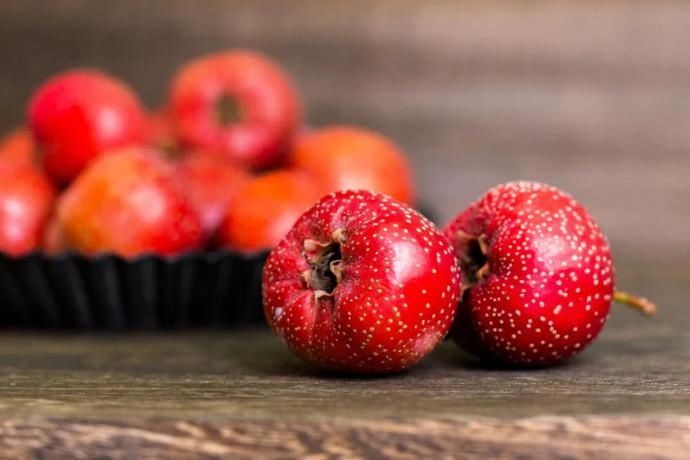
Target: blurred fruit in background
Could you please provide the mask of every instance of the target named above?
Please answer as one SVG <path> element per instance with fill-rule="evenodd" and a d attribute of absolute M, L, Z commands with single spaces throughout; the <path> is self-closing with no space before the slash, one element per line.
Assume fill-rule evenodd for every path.
<path fill-rule="evenodd" d="M 43 237 L 41 243 L 41 250 L 47 254 L 52 255 L 56 255 L 66 250 L 65 244 L 57 214 L 54 212 L 48 219 L 44 227 Z"/>
<path fill-rule="evenodd" d="M 160 109 L 152 112 L 147 115 L 146 120 L 147 129 L 146 130 L 146 143 L 155 149 L 165 153 L 174 154 L 178 152 L 179 147 L 168 112 L 164 109 Z"/>
<path fill-rule="evenodd" d="M 2 162 L 0 166 L 0 251 L 15 256 L 23 255 L 39 248 L 42 240 L 44 227 L 50 213 L 55 196 L 55 192 L 52 185 L 41 173 L 31 166 L 16 163 Z"/>
<path fill-rule="evenodd" d="M 132 148 L 120 152 L 103 155 L 91 164 L 65 192 L 58 202 L 58 217 L 60 227 L 66 246 L 87 254 L 111 252 L 127 257 L 148 253 L 167 255 L 201 248 L 203 241 L 203 233 L 200 219 L 195 209 L 185 196 L 174 175 L 172 167 L 158 153 L 142 148 Z"/>
<path fill-rule="evenodd" d="M 364 189 L 382 193 L 408 204 L 414 204 L 414 187 L 411 169 L 402 151 L 391 141 L 383 136 L 363 128 L 347 126 L 333 126 L 302 134 L 299 138 L 289 160 L 290 165 L 312 174 L 315 179 L 321 182 L 328 192 L 350 189 Z"/>
<path fill-rule="evenodd" d="M 176 164 L 176 176 L 191 202 L 196 208 L 200 216 L 205 236 L 209 240 L 213 238 L 225 217 L 227 210 L 240 189 L 249 181 L 249 174 L 228 160 L 224 155 L 211 152 L 194 151 L 183 156 Z"/>
<path fill-rule="evenodd" d="M 38 89 L 33 96 L 28 109 L 28 122 L 39 148 L 42 164 L 49 177 L 58 184 L 65 185 L 71 181 L 95 158 L 105 151 L 141 143 L 145 140 L 146 128 L 144 114 L 138 99 L 126 84 L 103 72 L 89 69 L 81 69 L 66 72 L 55 76 Z"/>
<path fill-rule="evenodd" d="M 204 56 L 184 65 L 172 79 L 167 100 L 157 110 L 145 111 L 133 91 L 123 82 L 106 73 L 91 69 L 74 69 L 56 75 L 36 90 L 28 106 L 27 127 L 19 127 L 0 140 L 0 165 L 32 165 L 37 169 L 21 173 L 29 188 L 42 189 L 26 206 L 34 207 L 36 224 L 24 244 L 12 243 L 0 248 L 4 252 L 19 253 L 39 248 L 50 254 L 71 250 L 88 254 L 113 252 L 130 258 L 147 252 L 162 255 L 226 246 L 242 252 L 273 248 L 303 211 L 328 192 L 346 189 L 366 189 L 382 193 L 412 205 L 415 200 L 411 169 L 403 152 L 390 139 L 362 127 L 332 126 L 319 129 L 302 122 L 301 100 L 281 66 L 264 56 L 247 50 L 232 50 Z M 49 182 L 65 189 L 56 210 L 46 192 Z M 4 193 L 20 187 L 15 180 L 5 185 Z M 15 220 L 0 222 L 6 228 L 17 228 Z M 40 175 L 45 173 L 41 188 L 34 176 Z M 263 169 L 261 174 L 253 178 L 252 173 Z"/>
<path fill-rule="evenodd" d="M 254 169 L 262 169 L 277 165 L 284 154 L 301 119 L 301 109 L 297 94 L 283 70 L 270 60 L 256 53 L 238 50 L 219 53 L 205 56 L 183 66 L 173 80 L 170 91 L 171 116 L 176 132 L 183 147 L 193 146 L 223 152 L 231 159 Z"/>
<path fill-rule="evenodd" d="M 29 131 L 23 128 L 18 128 L 0 139 L 0 162 L 10 162 L 28 165 L 33 165 L 35 161 L 34 155 L 35 151 L 35 147 L 33 139 Z"/>
<path fill-rule="evenodd" d="M 253 179 L 239 191 L 228 210 L 227 216 L 221 227 L 219 234 L 219 244 L 246 251 L 270 248 L 276 245 L 290 229 L 300 215 L 316 202 L 324 194 L 322 189 L 316 184 L 310 176 L 300 171 L 281 170 L 266 173 Z"/>

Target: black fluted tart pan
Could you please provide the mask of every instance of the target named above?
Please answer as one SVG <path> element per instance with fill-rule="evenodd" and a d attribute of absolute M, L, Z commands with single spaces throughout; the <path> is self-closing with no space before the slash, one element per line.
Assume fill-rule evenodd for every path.
<path fill-rule="evenodd" d="M 0 253 L 0 327 L 6 329 L 40 329 L 103 330 L 121 331 L 132 330 L 165 330 L 203 328 L 233 328 L 264 324 L 261 302 L 261 275 L 267 252 L 247 254 L 229 250 L 210 252 L 194 252 L 169 258 L 150 254 L 129 260 L 113 255 L 87 256 L 74 253 L 51 255 L 36 252 L 22 257 L 12 257 Z"/>

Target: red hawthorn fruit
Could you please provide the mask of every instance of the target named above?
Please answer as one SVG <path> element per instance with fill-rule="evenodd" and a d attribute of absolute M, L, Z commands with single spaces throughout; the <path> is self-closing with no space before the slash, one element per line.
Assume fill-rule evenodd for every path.
<path fill-rule="evenodd" d="M 293 136 L 289 144 L 289 148 L 288 149 L 291 153 L 310 136 L 314 134 L 315 130 L 312 126 L 306 125 L 301 125 L 293 134 Z M 291 159 L 291 155 L 288 158 L 289 161 Z"/>
<path fill-rule="evenodd" d="M 156 153 L 139 147 L 101 156 L 84 171 L 64 193 L 58 203 L 58 219 L 65 246 L 87 254 L 112 252 L 128 258 L 145 253 L 167 255 L 197 249 L 201 246 L 203 238 L 200 218 L 175 179 L 173 169 Z"/>
<path fill-rule="evenodd" d="M 284 71 L 266 57 L 249 51 L 235 50 L 202 57 L 184 66 L 173 79 L 170 92 L 171 114 L 176 132 L 183 147 L 199 148 L 223 152 L 232 160 L 255 169 L 267 168 L 280 162 L 301 119 L 301 109 L 297 94 Z"/>
<path fill-rule="evenodd" d="M 453 334 L 456 341 L 464 349 L 482 358 L 520 366 L 545 366 L 566 360 L 585 349 L 599 334 L 607 319 L 614 294 L 614 269 L 608 242 L 595 221 L 580 204 L 569 195 L 554 187 L 532 182 L 512 182 L 494 187 L 457 216 L 445 229 L 444 233 L 454 246 L 463 276 L 464 293 Z"/>
<path fill-rule="evenodd" d="M 34 168 L 26 165 L 15 163 L 0 163 L 0 251 L 13 256 L 20 256 L 35 250 L 40 247 L 44 226 L 50 214 L 55 197 L 55 191 L 49 181 L 38 171 Z"/>
<path fill-rule="evenodd" d="M 282 239 L 302 213 L 312 205 L 323 195 L 322 189 L 314 185 L 312 178 L 300 172 L 287 170 L 276 170 L 254 178 L 238 191 L 229 208 L 218 234 L 219 244 L 245 251 L 249 251 L 272 248 Z"/>
<path fill-rule="evenodd" d="M 193 152 L 181 158 L 176 164 L 176 176 L 185 191 L 187 196 L 198 211 L 206 237 L 210 239 L 215 235 L 224 219 L 227 211 L 238 192 L 249 180 L 249 174 L 220 155 L 204 152 Z"/>
<path fill-rule="evenodd" d="M 269 324 L 295 354 L 318 366 L 333 370 L 360 373 L 390 373 L 408 368 L 424 358 L 445 336 L 453 320 L 460 291 L 460 278 L 452 247 L 431 222 L 409 207 L 384 195 L 363 191 L 345 191 L 328 195 L 301 217 L 289 233 L 271 253 L 264 268 L 263 281 L 264 311 Z"/>
<path fill-rule="evenodd" d="M 362 128 L 345 126 L 333 126 L 316 131 L 304 133 L 297 139 L 297 143 L 290 157 L 290 164 L 295 168 L 305 170 L 321 181 L 329 192 L 338 190 L 357 189 L 366 189 L 388 195 L 407 204 L 414 204 L 414 187 L 411 169 L 403 153 L 393 142 L 378 134 Z"/>
<path fill-rule="evenodd" d="M 35 161 L 34 156 L 34 143 L 29 131 L 23 128 L 18 128 L 13 131 L 0 140 L 0 162 L 9 162 L 18 163 L 26 165 L 34 165 Z"/>
<path fill-rule="evenodd" d="M 53 214 L 48 220 L 45 225 L 41 244 L 41 248 L 43 252 L 49 255 L 55 255 L 62 252 L 66 249 L 57 215 Z"/>
<path fill-rule="evenodd" d="M 165 109 L 161 109 L 148 114 L 146 121 L 147 125 L 147 144 L 156 150 L 171 154 L 177 153 L 178 149 L 177 142 L 169 115 Z"/>
<path fill-rule="evenodd" d="M 28 121 L 37 144 L 43 167 L 50 178 L 57 183 L 64 185 L 69 183 L 94 159 L 106 151 L 142 143 L 146 135 L 145 117 L 139 101 L 129 87 L 112 76 L 96 70 L 80 69 L 60 74 L 47 81 L 34 93 L 28 108 Z"/>

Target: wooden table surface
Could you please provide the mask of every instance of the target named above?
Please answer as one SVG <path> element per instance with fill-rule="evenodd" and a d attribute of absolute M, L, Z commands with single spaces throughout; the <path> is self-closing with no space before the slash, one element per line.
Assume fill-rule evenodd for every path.
<path fill-rule="evenodd" d="M 443 455 L 476 456 L 483 458 L 689 458 L 690 449 L 690 322 L 686 311 L 688 288 L 682 285 L 685 271 L 677 269 L 664 276 L 643 270 L 628 270 L 622 281 L 645 291 L 660 302 L 661 314 L 650 320 L 617 306 L 601 338 L 583 354 L 568 364 L 544 370 L 513 370 L 485 368 L 450 344 L 445 342 L 431 357 L 409 372 L 383 378 L 354 378 L 320 373 L 299 361 L 267 330 L 157 335 L 57 335 L 6 333 L 0 336 L 0 450 L 5 457 L 93 458 L 98 456 L 133 458 L 142 456 L 182 458 L 285 457 L 315 454 L 349 457 L 398 456 L 402 458 L 430 458 Z M 661 277 L 666 276 L 665 288 L 659 288 Z"/>
<path fill-rule="evenodd" d="M 336 457 L 476 455 L 482 458 L 690 458 L 690 212 L 690 52 L 690 3 L 674 0 L 652 2 L 511 0 L 373 0 L 369 2 L 295 0 L 284 5 L 269 1 L 177 0 L 98 2 L 79 0 L 43 0 L 0 1 L 0 129 L 8 130 L 22 121 L 27 97 L 47 76 L 71 66 L 100 66 L 129 81 L 150 107 L 164 101 L 168 77 L 181 62 L 204 52 L 239 46 L 258 49 L 276 58 L 292 73 L 304 97 L 310 124 L 361 123 L 391 136 L 409 153 L 423 202 L 432 204 L 443 222 L 491 185 L 516 178 L 547 181 L 574 193 L 596 217 L 613 244 L 619 286 L 655 299 L 661 315 L 648 321 L 618 307 L 600 340 L 573 362 L 553 369 L 528 371 L 483 369 L 446 343 L 424 364 L 406 374 L 380 379 L 351 379 L 317 374 L 292 358 L 279 342 L 265 332 L 192 333 L 160 336 L 87 336 L 4 333 L 0 334 L 0 457 L 87 458 L 97 457 L 198 457 L 301 456 L 324 451 Z"/>

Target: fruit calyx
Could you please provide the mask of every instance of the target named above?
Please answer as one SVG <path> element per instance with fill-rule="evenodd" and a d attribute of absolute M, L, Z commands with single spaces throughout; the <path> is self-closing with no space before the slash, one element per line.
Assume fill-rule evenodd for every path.
<path fill-rule="evenodd" d="M 242 121 L 244 117 L 242 107 L 237 98 L 231 95 L 225 94 L 216 100 L 215 111 L 216 118 L 219 124 L 224 127 Z"/>
<path fill-rule="evenodd" d="M 462 269 L 463 277 L 462 281 L 463 291 L 484 280 L 488 274 L 490 269 L 487 255 L 489 247 L 488 239 L 485 234 L 475 236 L 460 230 L 456 233 L 456 247 L 460 249 L 459 253 L 462 254 L 459 261 Z"/>
<path fill-rule="evenodd" d="M 331 236 L 331 241 L 324 243 L 311 239 L 304 240 L 304 254 L 311 268 L 303 272 L 303 278 L 307 285 L 313 289 L 315 298 L 317 300 L 325 296 L 333 296 L 336 286 L 342 281 L 342 258 L 341 245 L 345 243 L 345 235 L 343 229 L 336 229 Z"/>
<path fill-rule="evenodd" d="M 619 291 L 615 291 L 614 294 L 613 301 L 617 303 L 623 304 L 647 316 L 652 316 L 656 314 L 657 308 L 654 303 L 645 298 L 636 296 L 627 292 Z"/>

